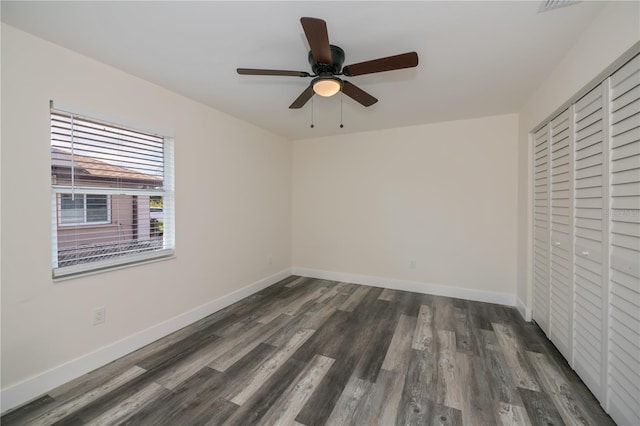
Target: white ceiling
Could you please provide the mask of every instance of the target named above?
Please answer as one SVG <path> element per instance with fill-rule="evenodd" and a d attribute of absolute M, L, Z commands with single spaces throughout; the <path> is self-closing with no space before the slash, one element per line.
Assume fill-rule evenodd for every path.
<path fill-rule="evenodd" d="M 579 37 L 603 6 L 605 2 L 581 2 L 569 7 L 538 13 L 542 1 L 402 2 L 327 2 L 261 2 L 176 1 L 109 2 L 1 1 L 1 17 L 4 22 L 113 66 L 289 138 L 296 139 L 477 117 L 516 112 Z M 352 82 L 379 99 L 378 104 L 365 108 L 345 96 L 343 100 L 344 129 L 340 129 L 340 95 L 329 98 L 314 97 L 313 108 L 315 127 L 310 129 L 311 101 L 300 110 L 291 110 L 287 107 L 307 86 L 310 79 L 295 77 L 241 76 L 234 71 L 238 67 L 311 71 L 307 61 L 308 45 L 298 18 L 304 16 L 321 18 L 327 21 L 330 42 L 343 48 L 346 53 L 345 65 L 410 51 L 418 52 L 420 62 L 417 68 L 348 78 Z"/>

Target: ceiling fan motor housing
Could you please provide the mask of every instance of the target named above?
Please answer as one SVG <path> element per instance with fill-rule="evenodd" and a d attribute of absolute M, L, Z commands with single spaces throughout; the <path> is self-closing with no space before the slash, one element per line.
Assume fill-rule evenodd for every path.
<path fill-rule="evenodd" d="M 310 51 L 308 55 L 308 60 L 315 75 L 339 74 L 342 68 L 345 58 L 345 54 L 342 48 L 334 45 L 330 45 L 332 60 L 332 64 L 322 64 L 317 62 Z"/>

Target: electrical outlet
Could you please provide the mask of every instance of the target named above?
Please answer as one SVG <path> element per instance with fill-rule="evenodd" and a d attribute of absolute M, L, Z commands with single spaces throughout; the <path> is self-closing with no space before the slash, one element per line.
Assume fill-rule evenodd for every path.
<path fill-rule="evenodd" d="M 104 307 L 98 307 L 93 309 L 93 326 L 105 323 L 106 319 L 106 308 Z"/>
<path fill-rule="evenodd" d="M 409 268 L 411 269 L 415 269 L 416 267 L 416 261 L 414 260 L 410 260 L 409 264 Z"/>

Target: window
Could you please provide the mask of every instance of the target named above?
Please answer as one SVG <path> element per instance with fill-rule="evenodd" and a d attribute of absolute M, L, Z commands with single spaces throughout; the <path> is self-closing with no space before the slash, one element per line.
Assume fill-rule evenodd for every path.
<path fill-rule="evenodd" d="M 59 224 L 65 225 L 90 224 L 88 225 L 106 224 L 110 223 L 110 197 L 107 195 L 83 194 L 60 194 L 60 205 Z"/>
<path fill-rule="evenodd" d="M 174 251 L 173 178 L 173 139 L 51 109 L 52 246 L 52 268 L 54 278 L 120 266 L 172 255 Z"/>

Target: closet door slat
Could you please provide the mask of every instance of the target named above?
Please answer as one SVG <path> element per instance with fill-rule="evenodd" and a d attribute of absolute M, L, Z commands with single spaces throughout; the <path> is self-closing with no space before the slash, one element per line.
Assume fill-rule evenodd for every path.
<path fill-rule="evenodd" d="M 550 169 L 549 126 L 547 125 L 534 134 L 534 195 L 533 206 L 534 210 L 533 219 L 534 228 L 533 273 L 533 302 L 532 315 L 534 319 L 545 333 L 549 335 L 550 295 L 549 277 L 550 273 L 550 208 L 549 177 Z"/>
<path fill-rule="evenodd" d="M 610 77 L 611 158 L 610 171 L 610 200 L 609 219 L 611 224 L 609 252 L 610 260 L 610 292 L 608 354 L 609 359 L 608 408 L 613 418 L 620 424 L 640 424 L 640 57 L 637 56 Z"/>
<path fill-rule="evenodd" d="M 573 261 L 572 257 L 573 251 L 572 242 L 571 193 L 573 174 L 571 168 L 567 167 L 573 162 L 570 143 L 570 133 L 572 129 L 570 123 L 570 112 L 566 110 L 551 121 L 549 130 L 551 151 L 551 174 L 550 195 L 551 215 L 550 276 L 550 309 L 549 338 L 559 350 L 567 359 L 571 360 L 571 342 L 573 338 L 572 320 L 573 316 L 573 296 L 572 289 Z"/>
<path fill-rule="evenodd" d="M 603 226 L 603 219 L 606 211 L 604 150 L 606 145 L 606 136 L 603 103 L 603 86 L 600 85 L 574 104 L 575 140 L 574 147 L 574 254 L 574 293 L 575 297 L 574 314 L 576 318 L 573 345 L 579 349 L 574 350 L 573 367 L 593 393 L 602 396 L 605 354 L 602 348 L 604 337 L 603 321 L 605 317 L 606 306 L 602 296 L 606 276 L 603 261 L 605 250 L 605 238 Z M 583 124 L 584 120 L 590 121 L 588 127 Z M 598 132 L 593 132 L 592 128 L 597 128 Z"/>

